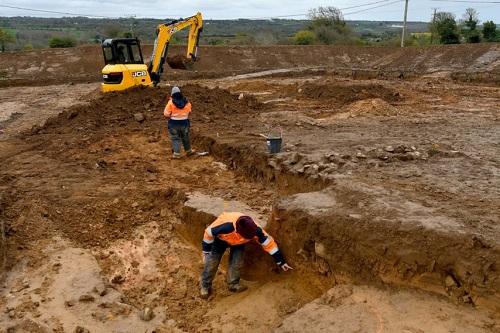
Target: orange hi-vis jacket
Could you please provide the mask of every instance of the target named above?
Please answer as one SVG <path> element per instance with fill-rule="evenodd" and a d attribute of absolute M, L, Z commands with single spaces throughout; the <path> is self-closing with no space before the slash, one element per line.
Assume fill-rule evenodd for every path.
<path fill-rule="evenodd" d="M 246 239 L 236 232 L 236 221 L 245 214 L 234 212 L 227 212 L 221 214 L 215 221 L 206 228 L 202 243 L 202 249 L 204 253 L 209 253 L 212 249 L 212 245 L 216 238 L 226 243 L 230 246 L 234 246 L 244 244 L 254 240 L 258 242 L 266 252 L 272 256 L 276 263 L 276 264 L 281 265 L 285 263 L 284 259 L 279 249 L 277 244 L 269 234 L 257 224 L 257 229 L 256 236 L 252 239 Z"/>
<path fill-rule="evenodd" d="M 192 106 L 190 102 L 187 103 L 182 109 L 177 107 L 173 102 L 171 98 L 167 104 L 164 110 L 164 116 L 169 118 L 173 120 L 184 120 L 189 119 L 189 115 L 191 112 Z"/>

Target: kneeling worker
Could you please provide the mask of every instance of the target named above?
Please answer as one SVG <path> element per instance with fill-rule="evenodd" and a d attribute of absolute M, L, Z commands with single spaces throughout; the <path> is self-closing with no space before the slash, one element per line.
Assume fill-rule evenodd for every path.
<path fill-rule="evenodd" d="M 276 263 L 284 272 L 293 269 L 286 262 L 274 239 L 269 235 L 258 225 L 254 222 L 252 218 L 243 214 L 235 212 L 222 213 L 211 225 L 206 228 L 202 244 L 204 269 L 201 276 L 201 288 L 200 293 L 201 297 L 205 299 L 209 297 L 211 292 L 212 283 L 218 269 L 219 264 L 226 249 L 230 248 L 229 258 L 228 277 L 229 290 L 233 292 L 240 292 L 248 289 L 244 286 L 240 285 L 240 270 L 243 260 L 244 248 L 245 244 L 253 240 L 257 241 L 267 253 L 271 255 Z"/>

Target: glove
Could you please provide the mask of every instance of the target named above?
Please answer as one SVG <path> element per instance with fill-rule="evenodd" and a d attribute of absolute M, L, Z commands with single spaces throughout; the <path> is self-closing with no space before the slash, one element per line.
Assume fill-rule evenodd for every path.
<path fill-rule="evenodd" d="M 294 270 L 293 269 L 291 266 L 289 266 L 286 262 L 284 263 L 281 265 L 280 264 L 280 268 L 284 271 Z"/>

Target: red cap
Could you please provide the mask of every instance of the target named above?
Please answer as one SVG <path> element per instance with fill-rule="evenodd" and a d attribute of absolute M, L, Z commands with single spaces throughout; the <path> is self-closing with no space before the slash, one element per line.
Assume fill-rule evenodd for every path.
<path fill-rule="evenodd" d="M 251 217 L 247 216 L 240 216 L 236 222 L 236 232 L 246 239 L 253 239 L 256 235 L 257 230 L 257 226 Z"/>

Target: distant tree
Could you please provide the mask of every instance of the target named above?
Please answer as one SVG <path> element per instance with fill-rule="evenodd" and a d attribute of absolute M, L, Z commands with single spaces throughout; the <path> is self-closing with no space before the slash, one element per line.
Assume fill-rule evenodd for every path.
<path fill-rule="evenodd" d="M 53 37 L 49 39 L 49 47 L 52 48 L 68 48 L 76 46 L 76 40 L 71 37 Z"/>
<path fill-rule="evenodd" d="M 277 44 L 278 40 L 275 35 L 271 32 L 267 31 L 262 31 L 264 32 L 257 32 L 254 37 L 256 44 L 261 45 L 273 45 Z"/>
<path fill-rule="evenodd" d="M 104 27 L 104 35 L 108 38 L 116 38 L 122 35 L 123 32 L 121 27 L 119 25 L 115 24 L 111 24 Z"/>
<path fill-rule="evenodd" d="M 479 43 L 481 39 L 480 33 L 477 28 L 479 21 L 478 16 L 478 12 L 473 8 L 467 8 L 463 16 L 462 24 L 462 33 L 467 43 Z"/>
<path fill-rule="evenodd" d="M 496 29 L 496 24 L 492 21 L 488 21 L 484 23 L 483 28 L 483 32 L 482 30 L 484 40 L 488 42 L 494 42 L 498 40 L 499 38 L 498 33 Z"/>
<path fill-rule="evenodd" d="M 16 38 L 6 30 L 0 28 L 0 43 L 1 51 L 4 52 L 5 52 L 6 46 L 7 44 L 16 42 Z"/>
<path fill-rule="evenodd" d="M 311 27 L 320 26 L 327 26 L 339 31 L 342 31 L 348 28 L 344 19 L 341 10 L 337 8 L 332 6 L 326 7 L 320 7 L 310 10 L 308 15 L 311 20 Z"/>
<path fill-rule="evenodd" d="M 479 18 L 478 20 L 479 14 L 474 8 L 467 8 L 463 16 L 463 20 L 466 26 L 468 26 L 471 30 L 476 29 L 478 22 L 479 24 Z"/>
<path fill-rule="evenodd" d="M 309 45 L 314 43 L 316 37 L 315 35 L 312 31 L 306 30 L 301 30 L 303 31 L 299 31 L 294 35 L 293 40 L 294 38 L 294 43 L 300 45 Z"/>
<path fill-rule="evenodd" d="M 457 24 L 455 20 L 455 16 L 451 13 L 447 12 L 438 12 L 435 16 L 434 21 L 431 25 L 431 29 L 435 29 L 436 33 L 439 35 L 439 39 L 441 44 L 460 44 L 460 36 Z"/>
<path fill-rule="evenodd" d="M 352 42 L 353 36 L 351 29 L 347 25 L 343 17 L 341 10 L 335 7 L 330 6 L 328 7 L 319 7 L 309 11 L 309 17 L 311 21 L 308 27 L 308 30 L 312 31 L 318 41 L 324 44 L 347 44 Z"/>
<path fill-rule="evenodd" d="M 237 45 L 253 45 L 255 44 L 255 40 L 254 36 L 244 32 L 238 32 L 235 37 L 233 43 Z"/>

